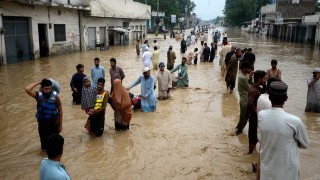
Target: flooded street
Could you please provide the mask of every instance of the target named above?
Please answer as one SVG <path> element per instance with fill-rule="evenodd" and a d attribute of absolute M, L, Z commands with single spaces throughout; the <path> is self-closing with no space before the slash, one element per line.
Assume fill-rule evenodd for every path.
<path fill-rule="evenodd" d="M 99 57 L 107 72 L 110 71 L 109 59 L 114 56 L 117 60 L 117 65 L 122 67 L 126 76 L 122 84 L 127 87 L 137 79 L 142 73 L 142 66 L 141 57 L 136 56 L 134 43 L 128 46 L 111 46 L 109 51 L 94 51 L 42 58 L 32 61 L 0 66 L 0 168 L 0 179 L 39 179 L 39 163 L 47 154 L 41 151 L 35 115 L 36 111 L 36 101 L 25 93 L 24 87 L 32 82 L 37 82 L 46 77 L 52 78 L 59 82 L 61 87 L 60 95 L 64 114 L 62 135 L 65 139 L 64 151 L 62 161 L 72 179 L 255 179 L 250 163 L 258 157 L 256 152 L 250 156 L 246 155 L 248 150 L 247 127 L 240 136 L 231 136 L 238 121 L 239 115 L 239 97 L 237 89 L 232 95 L 226 93 L 225 84 L 216 58 L 213 63 L 200 63 L 189 66 L 189 89 L 174 89 L 170 100 L 158 101 L 156 113 L 145 113 L 138 111 L 134 111 L 129 132 L 117 132 L 114 128 L 113 111 L 109 105 L 106 111 L 105 133 L 102 137 L 97 138 L 88 134 L 84 128 L 87 116 L 81 109 L 79 105 L 72 105 L 72 94 L 69 84 L 72 76 L 76 71 L 76 66 L 79 62 L 84 65 L 85 74 L 89 75 L 95 57 Z M 237 29 L 227 29 L 229 41 L 242 49 L 251 47 L 256 56 L 256 62 L 255 69 L 266 70 L 270 68 L 270 59 L 278 59 L 278 66 L 282 71 L 282 79 L 289 85 L 288 94 L 289 98 L 285 105 L 285 110 L 299 117 L 305 122 L 311 143 L 310 149 L 300 151 L 301 167 L 301 179 L 320 179 L 320 133 L 320 114 L 304 113 L 307 91 L 307 78 L 312 75 L 313 68 L 320 67 L 319 47 L 305 44 L 295 44 L 269 39 L 262 35 L 248 34 Z M 168 46 L 172 44 L 177 56 L 176 65 L 181 62 L 180 43 L 170 38 L 163 40 L 159 35 L 158 40 L 160 47 L 160 61 L 166 62 Z M 107 73 L 105 89 L 110 91 L 110 75 Z M 140 94 L 140 84 L 130 91 L 134 94 Z M 201 46 L 199 44 L 188 47 L 188 51 Z M 153 45 L 153 38 L 149 38 L 149 44 Z M 150 72 L 155 75 L 155 70 Z"/>

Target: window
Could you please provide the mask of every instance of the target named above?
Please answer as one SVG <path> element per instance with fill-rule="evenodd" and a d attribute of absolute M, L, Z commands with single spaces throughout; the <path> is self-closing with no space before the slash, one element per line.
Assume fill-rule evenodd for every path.
<path fill-rule="evenodd" d="M 292 3 L 295 4 L 299 4 L 299 0 L 292 0 Z"/>
<path fill-rule="evenodd" d="M 66 35 L 65 24 L 54 24 L 54 30 L 55 42 L 64 41 L 66 41 Z"/>
<path fill-rule="evenodd" d="M 125 29 L 129 27 L 129 22 L 123 22 L 123 28 Z"/>

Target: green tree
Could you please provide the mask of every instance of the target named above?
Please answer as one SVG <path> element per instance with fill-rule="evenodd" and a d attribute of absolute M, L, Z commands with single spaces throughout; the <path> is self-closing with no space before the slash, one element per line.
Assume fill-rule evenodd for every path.
<path fill-rule="evenodd" d="M 268 0 L 226 0 L 224 11 L 225 17 L 225 23 L 231 25 L 240 25 L 245 22 L 249 21 L 257 17 L 258 17 L 260 8 L 268 3 Z"/>
<path fill-rule="evenodd" d="M 188 15 L 192 14 L 190 13 L 193 12 L 196 6 L 196 5 L 193 1 L 189 0 L 178 0 L 179 11 L 182 16 L 182 14 L 184 15 L 186 13 Z"/>
<path fill-rule="evenodd" d="M 164 17 L 164 22 L 166 26 L 167 27 L 171 27 L 173 26 L 170 21 L 170 17 L 171 15 L 175 15 L 178 17 L 176 18 L 183 17 L 186 11 L 189 16 L 196 6 L 195 3 L 191 0 L 159 0 L 159 7 L 159 11 L 164 12 L 165 12 L 166 17 Z M 146 3 L 151 6 L 152 11 L 156 11 L 157 9 L 157 2 L 158 0 L 133 0 L 144 4 Z"/>
<path fill-rule="evenodd" d="M 319 12 L 320 10 L 320 0 L 318 0 L 316 4 L 316 12 Z"/>
<path fill-rule="evenodd" d="M 224 17 L 220 16 L 217 16 L 216 18 L 210 21 L 211 23 L 218 24 L 222 21 Z"/>

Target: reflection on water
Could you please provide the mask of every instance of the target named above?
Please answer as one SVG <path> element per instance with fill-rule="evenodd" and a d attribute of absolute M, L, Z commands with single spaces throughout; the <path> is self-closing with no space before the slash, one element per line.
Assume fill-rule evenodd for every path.
<path fill-rule="evenodd" d="M 90 68 L 93 64 L 93 58 L 99 57 L 103 66 L 108 70 L 110 66 L 108 61 L 112 57 L 116 57 L 118 65 L 123 68 L 126 75 L 123 84 L 128 87 L 142 73 L 141 69 L 142 65 L 141 58 L 136 55 L 134 45 L 127 46 L 113 46 L 107 51 L 95 51 L 56 56 L 8 65 L 0 68 L 0 125 L 2 129 L 0 133 L 1 142 L 0 147 L 0 175 L 5 179 L 35 179 L 38 175 L 40 160 L 45 157 L 45 153 L 41 153 L 35 116 L 36 106 L 35 100 L 31 98 L 25 93 L 23 88 L 30 83 L 39 81 L 45 77 L 50 77 L 60 82 L 62 103 L 64 113 L 62 134 L 65 138 L 65 146 L 62 161 L 73 179 L 208 179 L 254 179 L 250 164 L 254 157 L 246 156 L 247 148 L 246 134 L 237 137 L 231 135 L 238 120 L 239 113 L 237 89 L 234 95 L 226 95 L 224 79 L 220 75 L 220 71 L 216 60 L 212 63 L 201 63 L 196 66 L 189 66 L 190 87 L 186 89 L 175 89 L 172 93 L 172 99 L 158 102 L 157 111 L 153 113 L 134 112 L 129 132 L 116 132 L 114 128 L 112 108 L 107 107 L 105 134 L 100 138 L 95 138 L 86 133 L 83 127 L 87 116 L 81 111 L 79 106 L 72 105 L 71 91 L 69 84 L 72 74 L 76 72 L 75 66 L 79 63 L 84 64 L 86 74 L 90 75 Z M 251 47 L 256 55 L 256 69 L 267 70 L 270 66 L 271 59 L 278 59 L 278 66 L 283 72 L 282 78 L 289 86 L 289 98 L 285 105 L 287 111 L 296 115 L 305 121 L 311 141 L 310 149 L 301 151 L 301 174 L 303 178 L 318 178 L 320 150 L 319 140 L 320 119 L 318 114 L 304 112 L 307 91 L 306 78 L 312 75 L 312 68 L 320 66 L 319 48 L 304 44 L 293 44 L 276 40 L 257 34 L 249 34 L 236 30 L 228 29 L 228 35 L 230 40 L 240 48 Z M 172 39 L 163 40 L 158 38 L 160 45 L 160 61 L 166 61 L 166 51 L 171 44 L 177 56 L 176 64 L 181 63 L 180 43 Z M 133 94 L 138 94 L 140 90 L 139 86 L 131 90 Z M 105 89 L 110 90 L 110 82 L 107 81 Z M 192 45 L 187 51 L 193 50 L 197 45 Z M 105 78 L 109 81 L 110 75 Z M 149 41 L 151 45 L 153 38 Z"/>

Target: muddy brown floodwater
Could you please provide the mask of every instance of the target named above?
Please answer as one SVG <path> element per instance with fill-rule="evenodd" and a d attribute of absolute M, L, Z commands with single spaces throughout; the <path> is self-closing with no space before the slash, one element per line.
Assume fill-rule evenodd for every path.
<path fill-rule="evenodd" d="M 85 67 L 85 73 L 89 75 L 94 57 L 99 57 L 103 66 L 109 70 L 109 60 L 112 56 L 117 58 L 119 66 L 123 68 L 126 75 L 123 84 L 128 87 L 141 73 L 141 57 L 137 57 L 135 53 L 135 45 L 125 46 L 113 46 L 107 51 L 94 51 L 49 57 L 26 62 L 7 65 L 0 68 L 0 179 L 38 179 L 40 161 L 47 155 L 40 151 L 40 146 L 35 116 L 36 108 L 36 102 L 24 92 L 24 87 L 32 82 L 39 81 L 45 77 L 51 77 L 59 82 L 62 90 L 60 94 L 64 113 L 62 134 L 65 139 L 64 153 L 62 161 L 72 179 L 254 179 L 250 163 L 258 156 L 256 152 L 250 156 L 246 155 L 248 149 L 247 126 L 243 134 L 236 136 L 231 135 L 238 121 L 239 113 L 239 98 L 237 88 L 234 94 L 226 95 L 224 80 L 221 76 L 217 60 L 212 63 L 203 63 L 189 66 L 190 87 L 185 89 L 176 89 L 172 91 L 172 99 L 158 102 L 156 112 L 152 113 L 134 112 L 129 132 L 116 132 L 114 128 L 113 112 L 111 108 L 107 106 L 105 130 L 104 135 L 98 139 L 88 134 L 83 127 L 87 117 L 78 105 L 73 105 L 69 84 L 72 74 L 76 72 L 75 64 L 82 63 Z M 319 48 L 311 45 L 297 44 L 270 39 L 260 35 L 243 33 L 239 30 L 227 29 L 229 40 L 241 48 L 252 47 L 256 57 L 256 69 L 265 70 L 269 68 L 271 59 L 278 59 L 278 66 L 283 72 L 283 79 L 289 86 L 288 94 L 289 98 L 285 105 L 285 110 L 298 116 L 305 122 L 311 143 L 310 149 L 301 150 L 301 173 L 302 179 L 320 179 L 320 146 L 319 141 L 320 121 L 319 114 L 304 112 L 307 89 L 306 78 L 312 75 L 312 68 L 320 66 Z M 178 56 L 176 64 L 181 63 L 180 43 L 170 38 L 164 40 L 159 36 L 160 49 L 161 53 L 160 60 L 166 61 L 166 53 L 168 46 L 172 45 Z M 138 94 L 140 90 L 140 85 L 131 90 L 134 94 Z M 200 46 L 198 44 L 188 47 L 188 51 Z M 110 82 L 106 81 L 106 89 L 110 90 Z M 155 38 L 149 37 L 151 42 Z M 110 75 L 105 78 L 109 81 Z"/>

